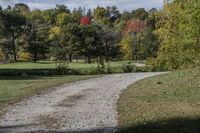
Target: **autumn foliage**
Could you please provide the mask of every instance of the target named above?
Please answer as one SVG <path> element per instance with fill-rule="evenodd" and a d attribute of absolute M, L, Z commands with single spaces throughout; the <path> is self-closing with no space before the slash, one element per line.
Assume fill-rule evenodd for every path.
<path fill-rule="evenodd" d="M 83 16 L 80 21 L 80 24 L 83 25 L 89 25 L 91 22 L 91 18 L 88 16 Z"/>
<path fill-rule="evenodd" d="M 133 34 L 145 31 L 145 30 L 147 27 L 147 22 L 146 21 L 138 20 L 129 20 L 126 25 L 123 32 L 123 35 L 127 35 L 131 33 L 132 34 Z"/>

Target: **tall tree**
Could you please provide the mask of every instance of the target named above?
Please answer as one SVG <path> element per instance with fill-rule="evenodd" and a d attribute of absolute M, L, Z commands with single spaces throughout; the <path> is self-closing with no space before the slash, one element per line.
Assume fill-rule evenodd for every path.
<path fill-rule="evenodd" d="M 170 1 L 166 0 L 165 3 L 163 11 L 157 14 L 156 18 L 157 18 L 156 28 L 158 29 L 156 31 L 161 41 L 161 47 L 158 53 L 158 57 L 154 60 L 152 62 L 153 66 L 158 69 L 162 69 L 169 70 L 177 69 L 181 67 L 190 65 L 191 64 L 195 64 L 199 59 L 200 54 L 199 53 L 199 37 L 200 31 L 199 26 L 198 26 L 200 21 L 199 16 L 200 10 L 199 5 L 199 1 L 193 0 L 174 0 Z"/>
<path fill-rule="evenodd" d="M 148 12 L 143 8 L 138 8 L 140 9 L 133 10 L 131 13 L 132 18 L 136 19 L 145 20 L 148 18 Z"/>
<path fill-rule="evenodd" d="M 17 59 L 17 43 L 16 41 L 18 37 L 22 35 L 23 27 L 26 23 L 26 18 L 18 13 L 14 10 L 9 8 L 10 9 L 5 9 L 1 14 L 2 24 L 5 30 L 4 31 L 3 36 L 4 40 L 6 40 L 8 46 L 6 47 L 10 47 L 12 50 L 13 60 L 16 61 Z"/>
<path fill-rule="evenodd" d="M 31 14 L 28 19 L 28 25 L 27 27 L 25 36 L 24 40 L 26 40 L 25 50 L 26 49 L 32 55 L 32 59 L 35 63 L 37 60 L 39 55 L 41 55 L 45 56 L 48 50 L 48 36 L 46 36 L 46 32 L 47 34 L 49 30 L 49 25 L 45 23 L 45 20 L 43 15 L 41 11 L 39 10 L 33 10 L 31 13 Z"/>
<path fill-rule="evenodd" d="M 95 23 L 106 25 L 110 25 L 111 24 L 110 21 L 109 15 L 110 16 L 109 12 L 106 8 L 98 6 L 98 7 L 94 9 L 93 14 L 94 19 Z"/>

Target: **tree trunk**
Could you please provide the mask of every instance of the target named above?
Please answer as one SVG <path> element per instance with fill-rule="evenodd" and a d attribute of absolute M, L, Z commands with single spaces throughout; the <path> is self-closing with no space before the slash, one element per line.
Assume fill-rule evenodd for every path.
<path fill-rule="evenodd" d="M 105 59 L 108 64 L 108 47 L 107 49 L 108 45 L 107 47 L 107 41 L 103 42 L 105 43 Z"/>
<path fill-rule="evenodd" d="M 69 54 L 69 61 L 72 62 L 72 54 Z"/>
<path fill-rule="evenodd" d="M 16 48 L 15 44 L 15 40 L 14 31 L 12 33 L 12 46 L 13 56 L 13 60 L 16 61 L 17 61 Z"/>
<path fill-rule="evenodd" d="M 34 64 L 37 60 L 37 52 L 34 52 L 34 54 L 33 58 Z"/>
<path fill-rule="evenodd" d="M 91 63 L 91 57 L 89 55 L 87 58 L 87 61 L 90 65 Z"/>

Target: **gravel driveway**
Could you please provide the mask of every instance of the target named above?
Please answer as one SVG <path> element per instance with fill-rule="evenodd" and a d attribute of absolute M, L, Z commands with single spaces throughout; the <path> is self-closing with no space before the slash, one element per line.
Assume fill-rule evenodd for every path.
<path fill-rule="evenodd" d="M 116 103 L 120 93 L 120 91 L 124 89 L 129 85 L 141 79 L 148 77 L 157 75 L 163 73 L 133 73 L 129 74 L 121 74 L 107 75 L 97 78 L 85 80 L 63 85 L 54 89 L 54 91 L 32 97 L 7 108 L 7 113 L 1 118 L 0 123 L 0 133 L 35 132 L 68 132 L 74 132 L 72 133 L 81 132 L 114 132 L 117 126 L 117 119 Z"/>

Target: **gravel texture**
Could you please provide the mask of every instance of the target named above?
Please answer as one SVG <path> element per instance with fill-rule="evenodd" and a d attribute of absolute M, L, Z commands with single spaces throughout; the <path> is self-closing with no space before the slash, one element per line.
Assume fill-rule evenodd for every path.
<path fill-rule="evenodd" d="M 123 74 L 105 75 L 101 77 L 76 82 L 62 85 L 62 86 L 56 88 L 51 92 L 35 96 L 20 102 L 7 108 L 7 113 L 1 118 L 0 123 L 0 133 L 5 133 L 38 132 L 99 132 L 103 132 L 107 133 L 115 131 L 117 126 L 117 118 L 116 103 L 120 93 L 122 90 L 127 88 L 127 86 L 141 79 L 161 74 L 163 73 L 131 73 L 129 74 Z"/>

